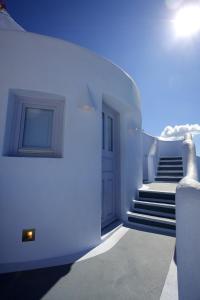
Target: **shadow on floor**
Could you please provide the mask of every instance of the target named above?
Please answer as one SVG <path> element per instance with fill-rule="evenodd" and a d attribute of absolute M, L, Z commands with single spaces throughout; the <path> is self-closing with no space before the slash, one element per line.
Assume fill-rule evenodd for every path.
<path fill-rule="evenodd" d="M 67 264 L 69 265 L 65 265 L 53 267 L 34 270 L 17 272 L 4 274 L 0 274 L 0 300 L 38 300 L 42 298 L 61 278 L 69 273 L 71 269 L 72 264 Z"/>
<path fill-rule="evenodd" d="M 111 233 L 114 229 L 118 229 L 121 225 L 122 227 L 122 223 L 121 220 L 116 220 L 114 221 L 110 224 L 105 227 L 101 230 L 101 236 L 103 236 L 109 233 L 110 231 Z"/>
<path fill-rule="evenodd" d="M 175 246 L 174 257 L 174 261 L 177 266 L 177 253 L 176 244 Z"/>
<path fill-rule="evenodd" d="M 161 228 L 160 230 L 157 226 L 155 229 L 152 227 L 146 228 L 148 227 L 143 227 L 142 225 L 132 224 L 124 224 L 123 226 L 128 228 L 133 229 L 140 231 L 151 233 L 157 234 L 160 235 L 168 236 L 172 237 L 176 237 L 176 233 L 175 231 L 173 232 L 169 230 L 170 231 L 163 231 Z"/>

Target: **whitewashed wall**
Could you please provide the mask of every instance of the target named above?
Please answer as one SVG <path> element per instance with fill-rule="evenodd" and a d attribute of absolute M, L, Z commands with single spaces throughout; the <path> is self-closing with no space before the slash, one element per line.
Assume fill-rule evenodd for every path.
<path fill-rule="evenodd" d="M 140 103 L 137 89 L 131 78 L 116 66 L 85 49 L 63 41 L 30 33 L 11 31 L 0 31 L 0 83 L 0 201 L 0 268 L 1 272 L 12 270 L 34 267 L 72 261 L 76 255 L 100 243 L 101 239 L 101 119 L 102 99 L 120 113 L 121 189 L 121 218 L 126 221 L 126 210 L 130 208 L 130 203 L 142 181 L 142 165 L 141 134 L 133 130 L 129 131 L 130 123 L 132 128 L 141 128 L 141 120 Z M 10 88 L 45 92 L 64 96 L 66 100 L 64 131 L 64 158 L 55 158 L 7 157 L 4 153 L 4 147 L 7 109 L 9 92 Z M 88 96 L 86 85 L 90 86 L 97 111 L 85 112 L 78 107 Z M 36 242 L 21 243 L 21 236 L 23 228 L 36 228 Z"/>
<path fill-rule="evenodd" d="M 169 156 L 182 156 L 183 154 L 183 141 L 181 140 L 169 141 L 171 140 L 163 140 L 158 137 L 154 137 L 146 133 L 142 133 L 143 147 L 143 179 L 150 182 L 154 181 L 155 176 L 157 171 L 158 162 L 160 157 Z M 183 163 L 184 161 L 184 156 L 183 158 Z"/>
<path fill-rule="evenodd" d="M 182 140 L 170 141 L 159 140 L 159 155 L 162 156 L 182 156 Z"/>

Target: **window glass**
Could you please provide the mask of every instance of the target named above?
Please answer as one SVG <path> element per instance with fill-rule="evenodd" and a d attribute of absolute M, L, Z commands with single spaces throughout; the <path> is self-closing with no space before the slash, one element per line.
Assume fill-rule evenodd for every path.
<path fill-rule="evenodd" d="M 105 115 L 106 114 L 102 113 L 102 148 L 105 149 Z"/>
<path fill-rule="evenodd" d="M 24 129 L 23 133 L 22 146 L 24 148 L 50 148 L 51 146 L 52 135 L 53 121 L 53 115 L 54 111 L 52 110 L 47 109 L 31 108 L 26 108 L 25 111 Z"/>
<path fill-rule="evenodd" d="M 113 120 L 109 115 L 107 119 L 108 136 L 108 151 L 113 151 Z"/>

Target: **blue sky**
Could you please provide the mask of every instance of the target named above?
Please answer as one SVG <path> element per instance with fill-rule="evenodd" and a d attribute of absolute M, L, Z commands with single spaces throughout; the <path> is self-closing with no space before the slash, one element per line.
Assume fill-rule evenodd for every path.
<path fill-rule="evenodd" d="M 8 11 L 17 22 L 27 30 L 38 33 L 53 36 L 67 40 L 88 48 L 109 59 L 127 71 L 135 80 L 140 90 L 142 103 L 143 125 L 144 130 L 153 135 L 159 135 L 166 125 L 175 125 L 200 123 L 200 61 L 199 57 L 200 49 L 200 35 L 190 39 L 176 38 L 171 21 L 174 17 L 176 11 L 170 9 L 167 5 L 167 0 L 85 0 L 59 0 L 55 1 L 49 0 L 36 1 L 30 0 L 7 0 Z M 200 143 L 197 138 L 198 153 L 200 151 Z"/>

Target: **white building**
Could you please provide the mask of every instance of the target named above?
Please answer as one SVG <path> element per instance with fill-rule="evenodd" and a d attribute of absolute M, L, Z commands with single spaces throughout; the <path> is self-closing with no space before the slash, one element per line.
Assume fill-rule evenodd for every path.
<path fill-rule="evenodd" d="M 199 233 L 200 187 L 198 177 L 195 147 L 190 136 L 178 141 L 164 141 L 141 132 L 141 114 L 140 101 L 137 88 L 134 82 L 123 70 L 93 53 L 76 45 L 57 39 L 26 32 L 1 7 L 0 14 L 0 146 L 1 151 L 0 162 L 0 273 L 9 272 L 73 262 L 102 241 L 102 229 L 117 219 L 128 225 L 152 226 L 175 231 L 176 226 L 178 279 L 180 299 L 199 299 L 200 291 L 199 280 L 200 258 L 199 260 L 200 244 Z M 143 185 L 143 179 L 147 182 L 159 181 L 157 183 Z M 163 186 L 159 183 L 164 181 L 171 184 Z M 172 181 L 181 183 L 173 185 Z"/>
<path fill-rule="evenodd" d="M 3 9 L 0 13 L 0 83 L 0 145 L 1 149 L 0 164 L 0 238 L 1 242 L 0 253 L 0 268 L 1 272 L 25 269 L 70 262 L 88 250 L 101 243 L 101 229 L 117 219 L 127 223 L 130 204 L 142 182 L 142 150 L 140 101 L 137 88 L 133 80 L 122 70 L 110 62 L 83 48 L 65 41 L 24 31 Z"/>

